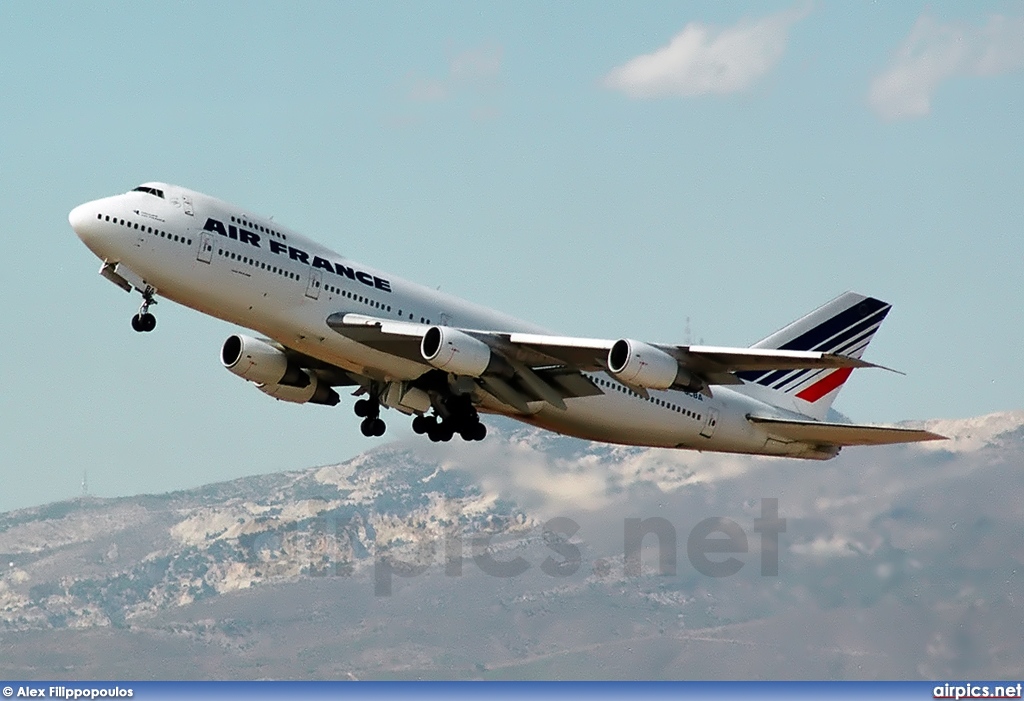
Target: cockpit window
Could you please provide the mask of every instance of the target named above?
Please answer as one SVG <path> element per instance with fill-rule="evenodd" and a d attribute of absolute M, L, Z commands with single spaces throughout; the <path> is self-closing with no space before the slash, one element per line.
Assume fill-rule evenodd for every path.
<path fill-rule="evenodd" d="M 135 187 L 133 191 L 142 192 L 148 193 L 164 199 L 164 192 L 158 189 L 146 186 Z"/>

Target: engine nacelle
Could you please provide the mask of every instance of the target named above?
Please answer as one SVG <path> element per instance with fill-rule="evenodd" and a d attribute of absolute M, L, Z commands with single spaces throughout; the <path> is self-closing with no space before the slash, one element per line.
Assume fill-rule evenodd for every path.
<path fill-rule="evenodd" d="M 695 378 L 680 367 L 676 359 L 664 351 L 645 343 L 629 339 L 620 339 L 614 343 L 608 354 L 607 365 L 612 374 L 624 383 L 651 389 L 665 390 L 677 385 L 690 385 Z"/>
<path fill-rule="evenodd" d="M 257 384 L 259 390 L 279 400 L 302 404 L 311 403 L 333 406 L 340 402 L 340 398 L 336 391 L 328 385 L 320 383 L 317 376 L 307 374 L 303 371 L 307 378 L 306 386 L 300 387 L 278 384 Z"/>
<path fill-rule="evenodd" d="M 263 341 L 240 334 L 236 334 L 229 337 L 223 345 L 221 352 L 221 361 L 226 368 L 238 376 L 261 385 L 280 385 L 303 389 L 311 384 L 310 376 L 306 372 L 290 363 L 286 354 L 277 348 Z"/>
<path fill-rule="evenodd" d="M 434 367 L 457 375 L 480 376 L 484 373 L 491 361 L 491 350 L 488 345 L 457 329 L 441 326 L 431 326 L 424 335 L 421 342 L 421 354 L 424 360 Z"/>

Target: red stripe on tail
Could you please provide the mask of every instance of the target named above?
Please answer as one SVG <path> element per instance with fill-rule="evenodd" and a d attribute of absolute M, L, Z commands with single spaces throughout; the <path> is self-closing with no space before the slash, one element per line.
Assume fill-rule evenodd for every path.
<path fill-rule="evenodd" d="M 796 396 L 801 399 L 810 403 L 814 403 L 823 397 L 839 387 L 846 381 L 852 372 L 853 368 L 842 368 L 835 371 L 799 392 Z"/>

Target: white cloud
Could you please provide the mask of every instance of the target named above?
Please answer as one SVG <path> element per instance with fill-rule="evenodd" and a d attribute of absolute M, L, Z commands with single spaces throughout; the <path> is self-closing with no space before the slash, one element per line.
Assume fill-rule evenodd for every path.
<path fill-rule="evenodd" d="M 429 78 L 416 80 L 410 89 L 409 94 L 409 98 L 415 101 L 431 102 L 445 100 L 450 94 L 450 90 L 446 84 L 440 80 Z"/>
<path fill-rule="evenodd" d="M 417 450 L 442 464 L 444 469 L 467 472 L 489 493 L 512 499 L 540 517 L 565 516 L 580 518 L 589 513 L 607 513 L 635 507 L 649 514 L 657 513 L 659 507 L 649 505 L 698 486 L 712 488 L 739 481 L 774 464 L 771 459 L 737 455 L 617 446 L 613 447 L 571 439 L 549 437 L 532 429 L 512 428 L 510 435 L 493 428 L 489 440 L 479 444 L 444 444 L 417 446 Z"/>
<path fill-rule="evenodd" d="M 785 49 L 790 27 L 809 13 L 809 7 L 805 6 L 754 20 L 745 19 L 733 26 L 718 29 L 696 22 L 691 22 L 665 46 L 651 53 L 638 56 L 611 71 L 604 79 L 604 85 L 636 98 L 651 98 L 667 96 L 694 96 L 717 93 L 722 94 L 744 90 L 777 65 Z"/>
<path fill-rule="evenodd" d="M 428 77 L 415 79 L 407 95 L 412 101 L 427 102 L 443 101 L 461 92 L 482 93 L 499 87 L 503 48 L 495 45 L 484 45 L 458 54 L 449 60 L 447 75 L 443 78 Z"/>
<path fill-rule="evenodd" d="M 1009 18 L 993 14 L 985 26 L 978 28 L 959 23 L 941 24 L 929 15 L 921 15 L 896 53 L 890 66 L 873 80 L 868 97 L 870 105 L 884 119 L 897 119 L 919 117 L 929 114 L 933 97 L 940 84 L 949 78 L 961 76 L 992 76 L 1024 68 L 1024 18 Z"/>
<path fill-rule="evenodd" d="M 480 87 L 493 87 L 500 73 L 502 56 L 502 50 L 500 46 L 487 45 L 466 51 L 454 57 L 450 63 L 450 76 L 452 81 L 458 84 Z"/>

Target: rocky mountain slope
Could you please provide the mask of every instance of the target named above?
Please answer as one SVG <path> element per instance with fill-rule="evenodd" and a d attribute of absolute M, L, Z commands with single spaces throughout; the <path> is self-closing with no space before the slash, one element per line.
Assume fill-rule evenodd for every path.
<path fill-rule="evenodd" d="M 389 677 L 471 678 L 1024 677 L 1024 498 L 1024 411 L 928 424 L 952 440 L 915 446 L 851 449 L 827 463 L 605 446 L 499 423 L 483 444 L 430 444 L 420 441 L 384 445 L 342 464 L 237 480 L 182 492 L 117 499 L 78 499 L 0 515 L 0 676 L 11 678 L 380 678 Z M 734 556 L 741 566 L 733 575 L 709 576 L 694 548 L 709 517 L 739 529 L 732 552 L 707 555 L 714 562 Z M 757 529 L 766 500 L 775 500 L 786 530 L 778 536 L 778 575 L 761 574 L 773 551 Z M 638 574 L 628 532 L 640 522 L 648 526 Z"/>

